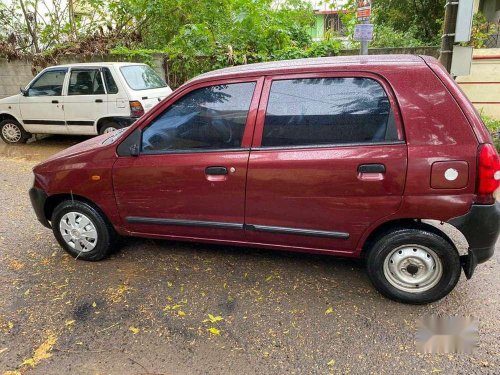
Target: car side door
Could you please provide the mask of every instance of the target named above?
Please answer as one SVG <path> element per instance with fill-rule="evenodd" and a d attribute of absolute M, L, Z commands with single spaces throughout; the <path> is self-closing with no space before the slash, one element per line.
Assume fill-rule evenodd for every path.
<path fill-rule="evenodd" d="M 107 115 L 107 96 L 100 68 L 72 67 L 70 71 L 67 92 L 64 105 L 65 119 L 70 134 L 79 134 L 86 135 L 97 134 L 96 121 Z"/>
<path fill-rule="evenodd" d="M 226 81 L 199 84 L 188 88 L 161 105 L 163 109 L 143 125 L 129 136 L 138 136 L 139 156 L 124 155 L 118 147 L 119 156 L 113 168 L 113 181 L 118 208 L 126 229 L 134 233 L 170 238 L 201 239 L 241 241 L 245 238 L 243 228 L 246 178 L 249 152 L 263 79 L 237 79 Z M 128 139 L 122 143 L 127 146 Z"/>
<path fill-rule="evenodd" d="M 390 86 L 376 74 L 354 72 L 344 73 L 301 74 L 266 78 L 248 169 L 245 222 L 249 241 L 280 246 L 330 251 L 346 255 L 353 253 L 362 234 L 370 225 L 398 210 L 401 204 L 404 190 L 407 164 L 407 149 L 403 136 L 399 112 Z"/>
<path fill-rule="evenodd" d="M 19 104 L 24 128 L 27 132 L 36 133 L 67 134 L 67 129 L 64 117 L 64 112 L 63 108 L 64 104 L 63 88 L 67 74 L 68 68 L 49 68 L 43 72 L 29 85 L 20 98 Z"/>

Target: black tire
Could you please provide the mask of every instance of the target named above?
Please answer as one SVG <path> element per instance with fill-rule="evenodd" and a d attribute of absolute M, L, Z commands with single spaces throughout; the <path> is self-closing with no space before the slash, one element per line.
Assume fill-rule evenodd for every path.
<path fill-rule="evenodd" d="M 31 136 L 31 134 L 25 131 L 22 125 L 17 121 L 13 119 L 7 119 L 0 122 L 0 136 L 5 143 L 10 144 L 21 144 L 25 143 Z M 13 130 L 17 134 L 13 134 L 11 138 L 8 134 L 7 127 Z"/>
<path fill-rule="evenodd" d="M 367 271 L 372 283 L 381 294 L 395 301 L 413 304 L 424 304 L 436 301 L 444 297 L 451 292 L 456 285 L 460 277 L 461 269 L 459 254 L 453 245 L 446 239 L 430 230 L 410 228 L 412 229 L 399 229 L 382 235 L 374 244 L 367 256 Z M 391 271 L 391 266 L 399 270 L 399 264 L 405 264 L 402 259 L 412 259 L 412 250 L 416 254 L 425 254 L 424 261 L 426 257 L 431 259 L 430 264 L 434 264 L 442 272 L 440 278 L 435 276 L 434 287 L 431 281 L 426 285 L 429 289 L 419 292 L 420 285 L 416 284 L 412 286 L 412 291 L 405 290 L 405 285 L 396 287 L 394 279 L 397 279 Z M 417 271 L 411 265 L 401 268 L 399 275 L 413 277 L 413 272 L 419 272 L 435 275 L 440 274 L 430 270 L 435 268 L 423 266 Z M 437 257 L 438 262 L 433 262 L 433 257 Z M 386 271 L 383 269 L 387 257 Z M 396 257 L 396 267 L 392 257 Z M 419 260 L 417 256 L 417 265 Z M 416 273 L 415 277 L 420 275 Z M 389 281 L 391 277 L 393 281 Z"/>
<path fill-rule="evenodd" d="M 104 134 L 106 131 L 115 130 L 121 129 L 123 127 L 119 124 L 114 122 L 106 122 L 100 127 L 99 132 L 100 135 Z"/>
<path fill-rule="evenodd" d="M 54 209 L 51 220 L 53 232 L 60 245 L 70 254 L 76 258 L 89 261 L 97 261 L 105 258 L 111 254 L 115 244 L 117 235 L 114 229 L 102 213 L 91 205 L 77 200 L 73 201 L 68 200 L 61 203 Z M 79 240 L 72 240 L 73 246 L 68 243 L 63 237 L 64 235 L 68 236 L 68 232 L 63 233 L 61 227 L 61 222 L 64 216 L 72 212 L 83 215 L 88 219 L 94 227 L 97 235 L 94 243 L 92 241 L 93 249 L 86 249 L 80 250 L 75 246 L 81 246 L 83 242 L 79 242 Z M 85 233 L 91 233 L 88 229 L 92 227 L 87 226 Z M 80 244 L 75 245 L 76 241 Z"/>

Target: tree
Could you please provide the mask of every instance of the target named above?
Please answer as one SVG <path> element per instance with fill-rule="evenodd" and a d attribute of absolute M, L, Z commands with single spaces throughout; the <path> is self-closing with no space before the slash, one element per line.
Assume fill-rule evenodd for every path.
<path fill-rule="evenodd" d="M 383 25 L 391 28 L 397 32 L 402 33 L 406 33 L 411 30 L 413 37 L 429 45 L 438 45 L 440 40 L 442 24 L 444 17 L 444 7 L 446 0 L 375 0 L 372 5 L 373 15 L 373 22 L 377 25 Z"/>

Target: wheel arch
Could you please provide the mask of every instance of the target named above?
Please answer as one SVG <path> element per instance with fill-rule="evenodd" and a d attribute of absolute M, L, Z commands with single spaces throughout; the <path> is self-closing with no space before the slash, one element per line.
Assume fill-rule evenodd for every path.
<path fill-rule="evenodd" d="M 365 257 L 377 240 L 387 233 L 399 229 L 415 229 L 426 230 L 439 236 L 446 240 L 458 253 L 460 253 L 457 244 L 453 241 L 448 233 L 435 225 L 430 224 L 427 220 L 406 218 L 387 221 L 381 224 L 373 230 L 370 233 L 362 245 L 360 256 Z"/>
<path fill-rule="evenodd" d="M 12 114 L 8 112 L 0 112 L 0 122 L 8 119 L 12 119 L 19 123 L 24 128 L 22 121 L 20 121 L 17 117 Z"/>
<path fill-rule="evenodd" d="M 63 193 L 59 194 L 50 195 L 46 200 L 44 206 L 44 212 L 46 219 L 50 221 L 55 208 L 61 203 L 68 200 L 73 200 L 85 203 L 91 206 L 98 211 L 109 224 L 112 224 L 104 211 L 95 203 L 89 199 L 83 196 L 74 194 Z"/>
<path fill-rule="evenodd" d="M 123 116 L 107 116 L 101 118 L 96 121 L 96 131 L 100 134 L 102 127 L 109 123 L 115 123 L 121 127 L 125 127 L 130 125 L 136 120 L 129 117 Z"/>

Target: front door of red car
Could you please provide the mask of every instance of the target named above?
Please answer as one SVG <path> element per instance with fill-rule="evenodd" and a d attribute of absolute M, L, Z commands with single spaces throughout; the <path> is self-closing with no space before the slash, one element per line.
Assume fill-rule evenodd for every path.
<path fill-rule="evenodd" d="M 397 211 L 402 202 L 407 164 L 407 152 L 398 111 L 390 88 L 380 77 L 366 73 L 330 73 L 326 74 L 283 76 L 266 79 L 256 124 L 256 130 L 250 158 L 247 185 L 245 229 L 249 241 L 296 248 L 330 250 L 347 255 L 353 252 L 362 233 L 371 225 Z"/>
<path fill-rule="evenodd" d="M 223 83 L 199 84 L 190 88 L 173 98 L 164 110 L 141 129 L 141 143 L 139 155 L 119 157 L 113 168 L 113 180 L 118 207 L 126 229 L 138 234 L 142 234 L 199 239 L 241 240 L 243 236 L 245 186 L 249 154 L 262 80 L 235 80 Z"/>

